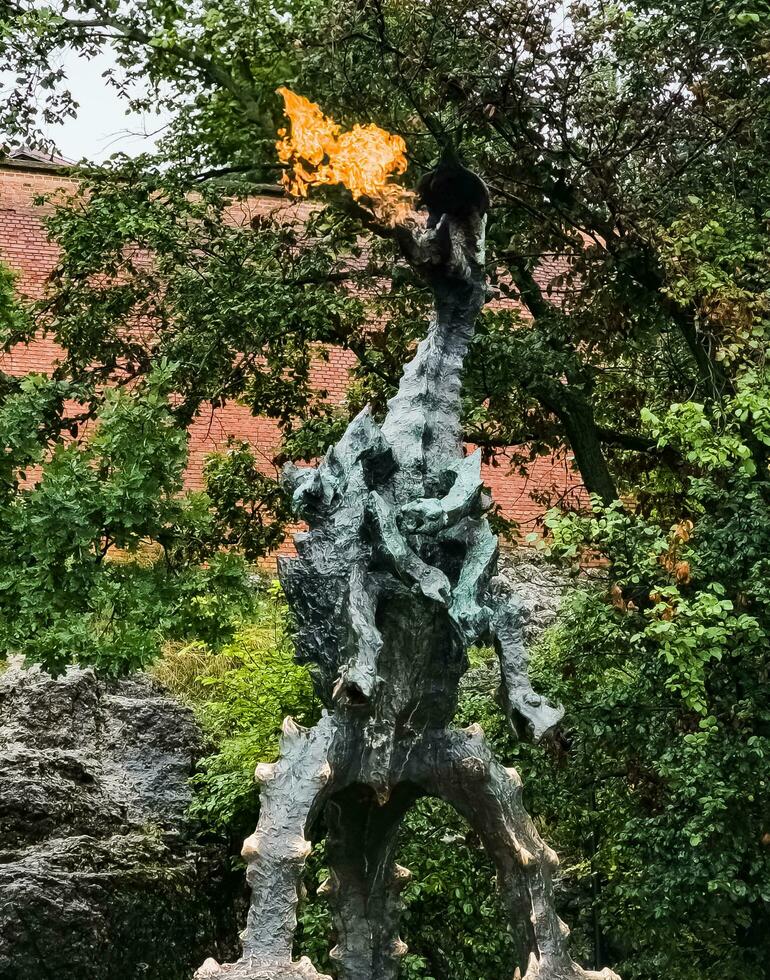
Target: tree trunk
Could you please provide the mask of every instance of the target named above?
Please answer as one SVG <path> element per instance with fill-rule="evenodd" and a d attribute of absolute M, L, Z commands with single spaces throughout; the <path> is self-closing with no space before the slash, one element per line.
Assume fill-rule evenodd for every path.
<path fill-rule="evenodd" d="M 588 492 L 599 497 L 606 506 L 617 499 L 618 495 L 608 467 L 592 408 L 587 399 L 573 396 L 568 399 L 568 405 L 559 413 L 566 435 L 575 457 L 575 461 Z"/>

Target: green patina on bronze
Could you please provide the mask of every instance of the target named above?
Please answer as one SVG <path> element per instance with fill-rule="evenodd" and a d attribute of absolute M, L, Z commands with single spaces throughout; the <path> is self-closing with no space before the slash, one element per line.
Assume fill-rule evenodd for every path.
<path fill-rule="evenodd" d="M 615 974 L 586 972 L 569 957 L 566 928 L 554 909 L 552 873 L 559 861 L 537 833 L 522 804 L 520 778 L 496 761 L 479 726 L 452 728 L 459 681 L 468 666 L 467 650 L 476 643 L 493 643 L 500 657 L 504 704 L 511 723 L 538 739 L 559 722 L 563 711 L 537 694 L 529 683 L 519 604 L 495 577 L 498 545 L 485 516 L 490 504 L 482 489 L 479 454 L 464 456 L 460 418 L 463 365 L 477 317 L 487 299 L 484 265 L 485 204 L 469 213 L 432 215 L 427 227 L 404 225 L 393 230 L 406 259 L 432 289 L 435 313 L 381 425 L 364 409 L 316 468 L 286 470 L 297 513 L 310 529 L 296 536 L 297 557 L 283 560 L 278 572 L 296 620 L 296 657 L 312 669 L 316 690 L 327 709 L 317 727 L 303 731 L 287 719 L 278 763 L 258 767 L 257 777 L 263 784 L 260 824 L 244 845 L 252 901 L 240 961 L 223 967 L 209 959 L 195 976 L 263 980 L 321 980 L 310 960 L 291 961 L 301 871 L 318 827 L 326 827 L 330 875 L 324 889 L 333 909 L 337 943 L 331 954 L 340 980 L 395 980 L 406 948 L 398 934 L 400 894 L 410 874 L 395 863 L 399 825 L 413 801 L 425 794 L 446 799 L 471 823 L 497 866 L 499 885 L 506 897 L 521 970 L 528 980 L 610 980 Z"/>

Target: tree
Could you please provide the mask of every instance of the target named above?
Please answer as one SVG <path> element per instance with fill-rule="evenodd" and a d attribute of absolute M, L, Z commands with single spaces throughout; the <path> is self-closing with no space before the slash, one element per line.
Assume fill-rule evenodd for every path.
<path fill-rule="evenodd" d="M 0 435 L 5 449 L 0 477 L 0 644 L 5 653 L 20 653 L 56 673 L 72 662 L 90 664 L 115 675 L 143 666 L 156 657 L 165 638 L 192 636 L 220 645 L 230 636 L 239 615 L 248 611 L 253 598 L 244 557 L 281 540 L 282 524 L 262 524 L 263 504 L 250 450 L 234 447 L 208 464 L 216 477 L 209 492 L 181 492 L 187 453 L 186 433 L 175 424 L 167 393 L 173 371 L 160 365 L 132 392 L 110 390 L 84 439 L 60 439 L 59 424 L 66 415 L 62 402 L 77 392 L 73 386 L 36 374 L 17 380 L 0 408 Z M 231 547 L 235 536 L 240 546 L 237 552 Z M 233 501 L 234 487 L 243 494 Z M 244 464 L 249 485 L 244 487 Z"/>
<path fill-rule="evenodd" d="M 489 231 L 490 257 L 501 292 L 519 294 L 531 319 L 523 330 L 510 313 L 485 318 L 468 378 L 468 429 L 488 449 L 522 444 L 525 457 L 568 440 L 587 488 L 609 503 L 657 453 L 638 425 L 639 409 L 684 399 L 693 389 L 709 404 L 731 387 L 735 372 L 720 355 L 735 341 L 734 324 L 762 287 L 762 240 L 766 190 L 762 29 L 768 16 L 763 5 L 632 3 L 616 8 L 574 3 L 561 23 L 546 0 L 533 3 L 430 4 L 409 10 L 398 4 L 289 4 L 265 18 L 253 17 L 238 3 L 195 8 L 182 4 L 155 4 L 125 11 L 107 4 L 75 3 L 54 17 L 45 9 L 11 3 L 4 45 L 25 82 L 7 108 L 5 129 L 30 128 L 33 95 L 45 94 L 45 112 L 55 115 L 71 108 L 60 73 L 49 68 L 50 54 L 66 43 L 90 56 L 102 45 L 112 46 L 125 77 L 146 80 L 150 91 L 134 104 L 188 102 L 161 143 L 162 174 L 142 160 L 111 176 L 129 178 L 132 191 L 116 191 L 114 178 L 104 208 L 131 213 L 161 186 L 170 200 L 160 235 L 168 234 L 189 187 L 244 194 L 275 173 L 274 136 L 281 119 L 275 87 L 286 80 L 321 102 L 343 122 L 371 118 L 406 137 L 416 170 L 427 165 L 437 143 L 460 137 L 464 153 L 488 178 L 497 202 Z M 298 337 L 348 343 L 360 356 L 361 395 L 393 393 L 402 346 L 415 338 L 403 321 L 424 309 L 428 298 L 409 274 L 389 300 L 396 313 L 385 340 L 361 329 L 360 311 L 339 322 L 327 307 L 331 268 L 353 241 L 356 227 L 338 213 L 337 221 L 323 220 L 325 265 L 315 289 L 301 283 L 309 306 L 322 297 L 318 317 L 305 316 Z M 725 253 L 713 235 L 689 241 L 686 257 L 677 255 L 676 238 L 703 223 L 704 213 L 738 238 Z M 713 301 L 719 284 L 730 285 L 732 307 Z M 756 334 L 743 350 L 760 355 L 763 339 Z M 686 265 L 701 270 L 691 282 Z M 548 266 L 553 254 L 567 261 Z"/>
<path fill-rule="evenodd" d="M 571 3 L 561 21 L 552 2 L 294 4 L 257 17 L 240 4 L 154 4 L 128 10 L 105 4 L 73 4 L 54 17 L 43 5 L 6 4 L 9 28 L 1 41 L 24 81 L 4 120 L 5 129 L 30 132 L 30 96 L 40 80 L 54 116 L 69 107 L 62 77 L 48 67 L 51 53 L 67 42 L 87 55 L 109 43 L 129 76 L 150 80 L 152 100 L 188 99 L 162 143 L 159 161 L 116 162 L 110 174 L 89 177 L 92 206 L 130 214 L 132 180 L 142 201 L 170 201 L 167 239 L 179 236 L 192 188 L 215 200 L 249 192 L 274 175 L 273 141 L 282 116 L 274 88 L 285 83 L 317 100 L 344 123 L 373 119 L 407 139 L 413 170 L 421 170 L 450 139 L 489 181 L 495 203 L 488 231 L 489 263 L 497 290 L 521 297 L 524 315 L 496 308 L 482 314 L 466 372 L 464 425 L 471 438 L 493 454 L 501 445 L 519 445 L 519 461 L 568 441 L 584 481 L 597 500 L 593 522 L 573 533 L 611 560 L 610 606 L 586 604 L 571 625 L 583 657 L 601 655 L 607 641 L 635 680 L 616 698 L 616 674 L 579 675 L 596 697 L 581 717 L 594 771 L 612 780 L 642 834 L 666 822 L 653 859 L 640 871 L 629 834 L 613 839 L 622 865 L 645 877 L 636 897 L 616 891 L 628 929 L 649 900 L 658 871 L 692 918 L 714 923 L 701 862 L 690 880 L 678 863 L 676 883 L 664 866 L 678 804 L 714 799 L 703 787 L 720 777 L 733 814 L 740 808 L 747 766 L 767 735 L 761 691 L 765 668 L 762 528 L 767 520 L 767 129 L 766 60 L 770 10 L 759 0 L 737 4 L 630 0 L 622 5 Z M 344 195 L 330 193 L 314 224 L 315 246 L 325 251 L 324 282 L 302 288 L 347 311 L 339 331 L 327 307 L 300 341 L 333 340 L 349 345 L 359 357 L 350 408 L 368 399 L 381 409 L 426 308 L 427 294 L 409 270 L 399 267 L 387 300 L 388 326 L 381 334 L 367 331 L 341 281 L 354 276 L 341 257 L 364 236 L 372 242 L 365 273 L 376 280 L 394 261 L 391 241 L 369 238 L 369 226 Z M 764 853 L 751 806 L 745 823 L 707 824 L 724 863 L 729 844 L 751 865 L 750 895 L 724 901 L 705 946 L 727 956 L 712 937 L 740 917 L 741 969 L 761 971 Z M 291 453 L 310 453 L 339 433 L 339 419 L 307 398 L 312 423 L 299 431 L 286 422 Z M 619 777 L 605 772 L 610 711 L 625 712 Z M 85 240 L 90 274 L 102 269 L 98 239 L 80 238 L 85 222 L 62 217 L 74 243 Z M 114 314 L 104 308 L 101 330 L 83 344 L 82 364 L 109 363 L 99 347 Z M 52 321 L 60 336 L 88 337 L 86 326 L 63 305 Z M 613 881 L 615 856 L 601 843 L 592 882 Z M 664 948 L 682 921 L 666 897 L 660 941 Z M 73 296 L 91 297 L 91 280 L 72 275 Z M 177 254 L 179 274 L 196 265 L 183 247 Z M 735 717 L 735 691 L 749 704 L 746 717 Z M 724 896 L 725 869 L 710 878 Z"/>
<path fill-rule="evenodd" d="M 0 567 L 0 648 L 4 654 L 19 653 L 57 674 L 72 662 L 94 665 L 106 673 L 119 674 L 148 665 L 168 638 L 195 637 L 219 646 L 228 639 L 241 616 L 247 613 L 255 600 L 246 562 L 260 556 L 282 540 L 288 512 L 283 494 L 258 472 L 251 448 L 234 443 L 209 459 L 204 472 L 206 491 L 183 493 L 183 477 L 188 458 L 186 433 L 177 420 L 179 402 L 173 398 L 177 368 L 161 357 L 131 389 L 119 386 L 100 391 L 65 374 L 14 376 L 0 374 Z M 13 276 L 0 265 L 0 331 L 12 335 L 32 330 L 28 308 L 15 296 Z"/>

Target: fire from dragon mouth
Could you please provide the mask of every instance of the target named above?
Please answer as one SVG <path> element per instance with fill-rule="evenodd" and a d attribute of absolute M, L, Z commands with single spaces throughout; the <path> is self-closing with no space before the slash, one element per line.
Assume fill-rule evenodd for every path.
<path fill-rule="evenodd" d="M 406 144 L 400 136 L 387 132 L 374 124 L 356 125 L 344 132 L 334 120 L 326 116 L 318 105 L 282 86 L 277 90 L 284 100 L 285 112 L 290 121 L 290 127 L 278 130 L 279 139 L 276 144 L 279 161 L 286 166 L 281 181 L 290 194 L 306 197 L 311 186 L 341 184 L 347 188 L 355 199 L 367 198 L 378 217 L 393 223 L 401 222 L 411 210 L 414 195 L 391 181 L 392 176 L 403 174 L 407 168 Z"/>

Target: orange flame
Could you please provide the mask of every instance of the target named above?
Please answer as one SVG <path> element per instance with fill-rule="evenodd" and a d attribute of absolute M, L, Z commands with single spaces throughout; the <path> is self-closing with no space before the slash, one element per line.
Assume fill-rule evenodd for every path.
<path fill-rule="evenodd" d="M 349 189 L 355 199 L 369 198 L 378 211 L 394 222 L 410 210 L 411 193 L 390 182 L 391 176 L 403 174 L 407 170 L 406 144 L 400 136 L 389 133 L 374 124 L 356 125 L 345 133 L 333 119 L 326 116 L 318 105 L 282 86 L 277 91 L 284 99 L 285 111 L 291 123 L 290 130 L 278 129 L 279 139 L 276 144 L 279 160 L 287 167 L 281 181 L 291 194 L 306 197 L 311 186 L 341 184 Z"/>

